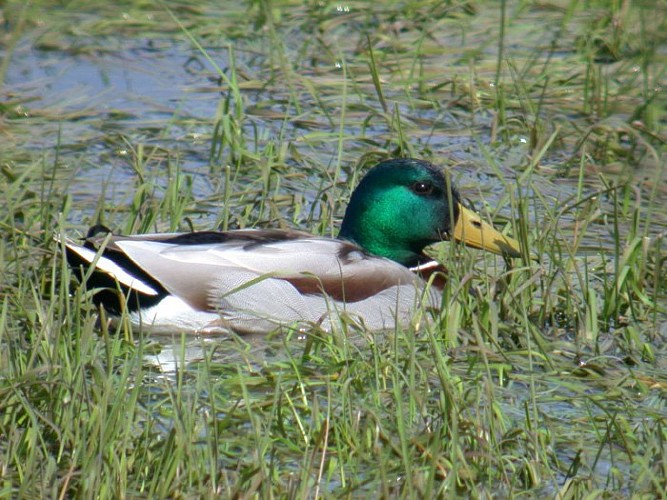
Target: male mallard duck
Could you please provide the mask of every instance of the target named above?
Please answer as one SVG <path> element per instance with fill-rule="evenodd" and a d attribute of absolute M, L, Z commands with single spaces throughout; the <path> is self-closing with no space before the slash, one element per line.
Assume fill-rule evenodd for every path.
<path fill-rule="evenodd" d="M 327 330 L 341 314 L 355 319 L 372 331 L 408 324 L 419 305 L 439 307 L 441 297 L 439 291 L 410 269 L 431 260 L 422 252 L 427 245 L 452 237 L 471 246 L 512 257 L 520 256 L 519 242 L 503 235 L 461 204 L 457 191 L 447 183 L 441 171 L 428 162 L 414 159 L 392 159 L 380 163 L 369 171 L 353 193 L 337 239 L 318 237 L 303 232 L 260 229 L 123 236 L 107 234 L 99 235 L 93 227 L 82 246 L 69 240 L 65 242 L 68 263 L 83 275 L 91 265 L 95 266 L 88 280 L 89 287 L 100 288 L 93 297 L 113 316 L 126 310 L 132 323 L 151 332 L 183 331 L 207 334 L 234 331 L 239 333 L 268 332 L 280 325 L 316 324 Z"/>

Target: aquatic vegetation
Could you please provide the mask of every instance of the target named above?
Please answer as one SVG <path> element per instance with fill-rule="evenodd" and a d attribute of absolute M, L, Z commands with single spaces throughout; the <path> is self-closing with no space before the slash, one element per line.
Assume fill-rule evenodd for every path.
<path fill-rule="evenodd" d="M 664 133 L 665 7 L 662 2 L 405 2 L 382 6 L 361 2 L 165 2 L 10 2 L 2 7 L 0 118 L 0 435 L 1 494 L 12 497 L 409 496 L 661 496 L 666 488 L 665 337 L 667 333 L 667 182 Z M 424 158 L 443 166 L 484 217 L 517 237 L 531 253 L 509 265 L 501 258 L 443 243 L 429 250 L 450 265 L 442 312 L 435 321 L 378 335 L 346 324 L 328 334 L 318 330 L 218 339 L 147 335 L 123 321 L 111 328 L 97 313 L 88 290 L 75 285 L 53 234 L 74 234 L 99 221 L 123 233 L 247 227 L 306 228 L 316 234 L 335 235 L 353 187 L 372 164 L 392 156 Z"/>

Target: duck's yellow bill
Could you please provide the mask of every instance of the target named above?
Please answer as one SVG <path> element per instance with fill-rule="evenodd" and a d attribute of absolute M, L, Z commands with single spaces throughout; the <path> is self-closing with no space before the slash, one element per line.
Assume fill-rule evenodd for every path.
<path fill-rule="evenodd" d="M 505 236 L 497 230 L 491 225 L 483 221 L 479 215 L 471 210 L 459 204 L 459 216 L 452 234 L 453 238 L 467 245 L 472 247 L 489 251 L 493 253 L 510 257 L 520 257 L 521 255 L 519 242 L 512 238 Z"/>

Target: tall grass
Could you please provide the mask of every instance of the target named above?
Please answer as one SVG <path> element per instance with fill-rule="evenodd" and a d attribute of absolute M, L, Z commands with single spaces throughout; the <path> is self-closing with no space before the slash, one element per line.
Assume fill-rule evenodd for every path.
<path fill-rule="evenodd" d="M 208 67 L 211 113 L 207 119 L 179 115 L 122 135 L 123 156 L 112 156 L 118 143 L 111 131 L 100 139 L 133 194 L 121 202 L 112 197 L 115 176 L 83 193 L 76 181 L 98 158 L 66 133 L 82 119 L 62 119 L 59 107 L 41 107 L 26 95 L 2 94 L 0 248 L 0 495 L 8 497 L 381 497 L 663 496 L 666 486 L 664 337 L 667 332 L 667 281 L 663 105 L 655 87 L 664 76 L 664 7 L 661 3 L 573 2 L 549 5 L 501 2 L 404 3 L 390 6 L 255 2 L 239 6 L 183 2 L 168 7 L 136 3 L 56 6 L 48 2 L 10 3 L 2 12 L 10 35 L 0 67 L 9 76 L 22 41 L 66 55 L 104 53 L 121 37 L 134 40 L 155 33 L 178 39 Z M 441 314 L 418 313 L 412 328 L 374 335 L 348 323 L 333 331 L 278 332 L 265 338 L 146 337 L 123 322 L 112 328 L 91 304 L 90 292 L 72 279 L 54 235 L 73 235 L 97 220 L 126 232 L 267 226 L 304 228 L 320 234 L 334 235 L 351 189 L 370 164 L 390 155 L 417 155 L 441 163 L 480 212 L 520 240 L 526 255 L 510 263 L 450 244 L 437 245 L 431 252 L 449 266 Z M 54 139 L 52 147 L 37 151 L 21 145 L 38 131 Z"/>

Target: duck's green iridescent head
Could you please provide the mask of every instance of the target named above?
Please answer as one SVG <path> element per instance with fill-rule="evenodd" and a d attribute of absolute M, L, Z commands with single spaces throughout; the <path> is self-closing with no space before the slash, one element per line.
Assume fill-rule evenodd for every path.
<path fill-rule="evenodd" d="M 478 215 L 462 206 L 456 189 L 448 183 L 440 170 L 428 162 L 414 159 L 392 159 L 381 162 L 367 173 L 353 193 L 345 214 L 339 237 L 354 242 L 372 254 L 385 257 L 407 266 L 416 265 L 423 257 L 423 249 L 428 245 L 452 237 L 471 246 L 510 256 L 520 255 L 518 242 L 501 234 L 491 226 L 483 222 Z"/>

